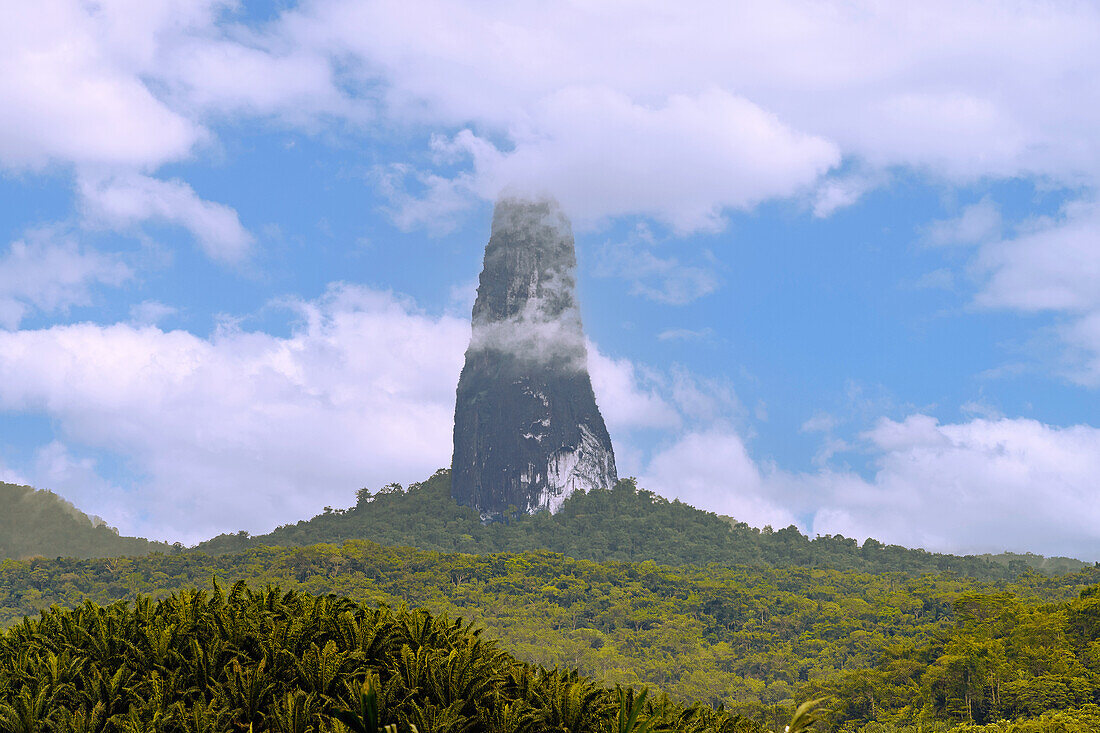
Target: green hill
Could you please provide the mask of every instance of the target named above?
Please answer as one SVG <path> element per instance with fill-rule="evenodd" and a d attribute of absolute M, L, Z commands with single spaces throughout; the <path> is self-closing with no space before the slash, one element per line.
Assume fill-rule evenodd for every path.
<path fill-rule="evenodd" d="M 483 525 L 475 511 L 458 505 L 450 496 L 450 473 L 442 469 L 425 482 L 411 485 L 407 490 L 393 483 L 375 494 L 361 489 L 356 507 L 328 511 L 309 520 L 283 526 L 267 534 L 253 537 L 244 532 L 222 535 L 201 544 L 195 549 L 213 553 L 232 552 L 258 546 L 302 546 L 366 538 L 387 545 L 416 547 L 427 550 L 472 553 L 519 552 L 544 549 L 588 560 L 652 561 L 672 565 L 716 563 L 768 567 L 822 567 L 878 573 L 891 572 L 919 573 L 949 571 L 976 578 L 1009 579 L 1030 568 L 1046 572 L 1074 572 L 1087 564 L 1063 558 L 1055 562 L 1036 555 L 956 556 L 909 549 L 868 539 L 861 546 L 853 539 L 837 536 L 806 537 L 795 527 L 761 530 L 639 489 L 632 480 L 620 481 L 613 490 L 573 494 L 556 515 L 544 513 Z"/>
<path fill-rule="evenodd" d="M 701 566 L 662 567 L 654 563 L 591 562 L 546 552 L 494 555 L 445 554 L 359 542 L 294 548 L 259 547 L 239 553 L 212 556 L 197 552 L 104 560 L 38 559 L 0 562 L 0 628 L 42 608 L 164 597 L 220 578 L 316 595 L 333 594 L 371 607 L 413 605 L 435 613 L 472 620 L 520 661 L 548 668 L 577 669 L 604 685 L 653 686 L 685 704 L 697 702 L 757 720 L 769 730 L 781 730 L 797 701 L 828 696 L 838 729 L 876 733 L 974 731 L 966 725 L 1007 719 L 1020 722 L 986 729 L 991 732 L 1095 731 L 1100 711 L 1089 706 L 1100 701 L 1100 567 L 1057 577 L 1027 571 L 1012 581 L 982 581 L 947 573 L 913 577 L 898 572 L 878 575 L 828 569 Z M 197 633 L 183 621 L 134 643 L 140 651 Z M 309 628 L 321 630 L 296 651 L 308 655 L 312 639 L 323 652 L 327 625 L 320 620 Z M 131 633 L 121 618 L 114 626 L 105 621 L 92 635 Z M 250 622 L 234 613 L 225 633 L 239 634 Z M 117 644 L 102 650 L 105 655 L 129 654 L 129 646 Z M 51 610 L 46 628 L 64 627 L 63 618 Z M 62 659 L 65 646 L 52 646 L 53 653 Z M 263 638 L 249 648 L 267 649 Z M 289 613 L 275 604 L 276 617 Z"/>
<path fill-rule="evenodd" d="M 4 508 L 0 515 L 0 558 L 23 558 L 37 556 L 86 558 L 144 554 L 155 551 L 170 551 L 172 546 L 139 538 L 121 536 L 101 519 L 89 517 L 67 501 L 52 492 L 0 482 L 0 505 Z"/>

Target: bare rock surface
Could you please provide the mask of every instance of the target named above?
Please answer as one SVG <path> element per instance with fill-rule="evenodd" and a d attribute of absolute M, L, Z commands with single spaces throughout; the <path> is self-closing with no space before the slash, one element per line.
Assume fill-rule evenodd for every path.
<path fill-rule="evenodd" d="M 457 390 L 452 471 L 452 495 L 459 503 L 476 508 L 486 520 L 518 512 L 556 511 L 573 491 L 612 487 L 616 480 L 614 454 L 605 423 L 597 407 L 587 367 L 587 353 L 575 290 L 576 255 L 570 223 L 554 201 L 505 198 L 497 203 L 473 312 L 472 337 Z"/>

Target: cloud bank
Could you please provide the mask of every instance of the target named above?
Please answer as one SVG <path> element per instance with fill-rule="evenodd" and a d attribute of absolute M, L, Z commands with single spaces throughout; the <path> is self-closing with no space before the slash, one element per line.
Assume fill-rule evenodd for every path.
<path fill-rule="evenodd" d="M 260 531 L 311 515 L 325 505 L 350 506 L 357 487 L 420 480 L 449 463 L 455 387 L 471 331 L 465 319 L 427 314 L 399 295 L 336 284 L 318 301 L 289 301 L 297 320 L 288 337 L 226 326 L 205 338 L 148 325 L 88 323 L 0 333 L 0 410 L 46 415 L 59 426 L 58 439 L 40 447 L 33 462 L 4 469 L 64 495 L 83 510 L 107 517 L 125 531 L 191 543 L 222 531 Z M 696 377 L 680 369 L 664 372 L 608 355 L 589 343 L 590 368 L 597 399 L 615 439 L 624 475 L 637 474 L 644 487 L 757 526 L 794 524 L 811 533 L 838 533 L 942 551 L 1035 551 L 1100 560 L 1095 489 L 1100 482 L 1100 429 L 1082 425 L 1060 428 L 1025 419 L 984 418 L 948 425 L 917 413 L 900 421 L 882 420 L 859 437 L 858 447 L 871 454 L 875 470 L 867 477 L 823 463 L 815 473 L 791 473 L 752 456 L 743 407 L 728 383 Z M 96 463 L 98 455 L 114 456 L 135 476 L 133 489 L 113 485 Z M 647 455 L 632 438 L 648 430 L 667 436 L 664 446 Z M 817 416 L 805 429 L 831 431 L 826 417 Z"/>
<path fill-rule="evenodd" d="M 40 470 L 34 477 L 89 511 L 109 517 L 126 529 L 192 542 L 219 530 L 262 529 L 311 515 L 325 504 L 348 505 L 359 486 L 423 479 L 440 466 L 449 465 L 455 385 L 469 333 L 469 324 L 451 317 L 426 317 L 392 294 L 338 285 L 318 302 L 293 302 L 299 319 L 290 336 L 278 337 L 226 326 L 207 338 L 151 326 L 78 324 L 0 334 L 0 410 L 49 414 L 60 426 L 61 443 L 49 449 L 53 466 L 70 464 L 68 447 L 98 450 L 121 457 L 136 476 L 137 490 L 106 489 L 104 481 L 86 481 L 91 466 L 85 461 L 80 471 Z"/>
<path fill-rule="evenodd" d="M 930 2 L 918 6 L 784 0 L 753 8 L 725 3 L 590 5 L 495 1 L 471 5 L 428 0 L 306 0 L 261 23 L 248 23 L 224 0 L 80 3 L 76 0 L 47 0 L 14 8 L 0 37 L 0 100 L 7 111 L 0 119 L 0 165 L 20 170 L 56 165 L 141 172 L 196 155 L 215 138 L 219 121 L 259 118 L 311 131 L 333 129 L 355 136 L 376 125 L 429 131 L 437 167 L 416 162 L 414 177 L 431 185 L 425 198 L 393 190 L 398 220 L 425 221 L 418 208 L 452 215 L 477 198 L 495 198 L 503 186 L 532 185 L 557 196 L 576 220 L 596 222 L 624 214 L 650 216 L 682 232 L 722 228 L 725 210 L 750 208 L 766 199 L 806 196 L 819 216 L 850 204 L 900 166 L 959 183 L 986 177 L 1038 176 L 1067 186 L 1095 186 L 1100 174 L 1100 148 L 1094 132 L 1100 122 L 1100 60 L 1092 47 L 1100 29 L 1100 9 L 1090 4 Z M 859 175 L 837 173 L 841 160 L 861 161 Z M 390 161 L 408 171 L 413 161 Z"/>

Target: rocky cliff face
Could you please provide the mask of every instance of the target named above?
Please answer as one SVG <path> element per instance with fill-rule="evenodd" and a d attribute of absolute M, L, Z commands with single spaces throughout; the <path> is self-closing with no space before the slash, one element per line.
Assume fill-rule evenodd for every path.
<path fill-rule="evenodd" d="M 587 355 L 575 290 L 576 258 L 570 224 L 555 202 L 502 199 L 496 205 L 473 314 L 472 337 L 457 390 L 452 471 L 452 495 L 459 503 L 479 509 L 484 520 L 515 512 L 556 511 L 574 490 L 611 487 L 616 480 L 614 456 L 606 426 L 596 404 L 587 367 Z"/>

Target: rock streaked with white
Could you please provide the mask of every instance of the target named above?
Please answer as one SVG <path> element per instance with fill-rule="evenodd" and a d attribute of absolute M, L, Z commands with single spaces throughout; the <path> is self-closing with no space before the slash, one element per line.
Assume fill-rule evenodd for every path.
<path fill-rule="evenodd" d="M 570 224 L 554 201 L 505 198 L 497 203 L 473 312 L 471 341 L 457 391 L 452 472 L 452 495 L 459 503 L 476 508 L 484 519 L 542 510 L 557 511 L 573 491 L 612 487 L 617 478 L 611 440 L 596 404 L 587 367 L 587 354 L 575 289 L 576 256 Z"/>

